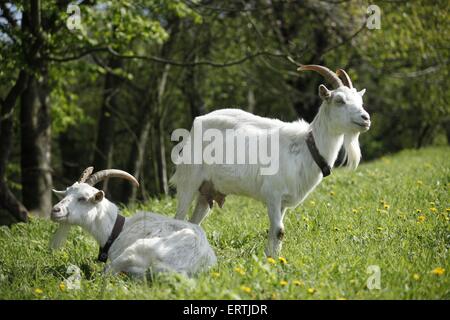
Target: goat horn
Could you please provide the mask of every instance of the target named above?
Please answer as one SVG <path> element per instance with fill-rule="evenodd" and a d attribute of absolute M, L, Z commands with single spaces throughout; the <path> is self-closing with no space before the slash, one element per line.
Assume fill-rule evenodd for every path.
<path fill-rule="evenodd" d="M 352 88 L 353 88 L 352 82 L 349 76 L 346 72 L 346 71 L 342 69 L 338 69 L 336 72 L 337 76 L 341 79 L 345 86 L 346 86 L 351 89 Z"/>
<path fill-rule="evenodd" d="M 315 71 L 322 75 L 333 87 L 335 89 L 339 88 L 339 87 L 343 86 L 343 84 L 341 80 L 334 72 L 327 68 L 323 66 L 317 65 L 302 65 L 296 70 L 299 71 L 303 71 L 308 70 Z"/>
<path fill-rule="evenodd" d="M 64 190 L 60 190 L 52 189 L 52 192 L 58 195 L 65 195 L 66 193 L 66 191 Z"/>
<path fill-rule="evenodd" d="M 106 169 L 108 170 L 103 170 L 99 171 L 92 175 L 84 182 L 89 185 L 93 186 L 99 182 L 112 177 L 122 178 L 127 180 L 131 182 L 137 187 L 139 187 L 139 184 L 137 180 L 130 174 L 124 171 L 116 169 Z"/>
<path fill-rule="evenodd" d="M 81 175 L 78 181 L 80 183 L 84 183 L 89 177 L 92 173 L 94 168 L 91 166 L 87 168 L 86 168 Z"/>

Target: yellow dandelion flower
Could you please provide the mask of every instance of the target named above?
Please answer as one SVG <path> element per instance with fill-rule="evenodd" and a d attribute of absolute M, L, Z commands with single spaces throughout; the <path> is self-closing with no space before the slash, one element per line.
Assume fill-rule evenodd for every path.
<path fill-rule="evenodd" d="M 423 183 L 421 180 L 418 180 L 417 179 L 416 184 L 420 186 L 424 184 Z"/>
<path fill-rule="evenodd" d="M 334 228 L 335 231 L 339 231 L 339 228 L 337 227 Z"/>
<path fill-rule="evenodd" d="M 378 232 L 379 231 L 383 231 L 384 229 L 381 227 L 377 227 Z"/>
<path fill-rule="evenodd" d="M 273 265 L 276 264 L 276 260 L 271 257 L 268 257 L 267 260 L 267 262 Z"/>
<path fill-rule="evenodd" d="M 245 275 L 245 270 L 243 268 L 237 267 L 233 270 L 241 275 Z"/>
<path fill-rule="evenodd" d="M 245 292 L 245 293 L 249 293 L 253 290 L 249 287 L 247 286 L 241 286 L 241 290 Z"/>
<path fill-rule="evenodd" d="M 304 284 L 302 281 L 298 280 L 294 280 L 293 283 L 295 286 L 303 286 Z"/>
<path fill-rule="evenodd" d="M 416 221 L 420 223 L 425 221 L 426 219 L 427 218 L 423 215 L 421 215 L 416 219 L 418 220 Z"/>
<path fill-rule="evenodd" d="M 314 288 L 308 288 L 307 291 L 309 294 L 314 294 L 316 291 L 316 289 Z"/>
<path fill-rule="evenodd" d="M 431 212 L 436 213 L 438 211 L 437 208 L 433 207 L 431 207 L 430 210 Z"/>
<path fill-rule="evenodd" d="M 65 283 L 63 282 L 62 281 L 59 285 L 59 289 L 62 291 L 65 291 L 66 287 Z"/>
<path fill-rule="evenodd" d="M 335 195 L 335 192 L 334 191 L 330 191 L 330 195 L 333 196 Z"/>
<path fill-rule="evenodd" d="M 315 206 L 316 203 L 314 203 L 316 202 L 311 200 L 309 203 L 311 206 Z"/>
<path fill-rule="evenodd" d="M 281 280 L 280 283 L 281 286 L 287 286 L 288 284 L 288 282 L 284 280 Z"/>
<path fill-rule="evenodd" d="M 211 274 L 214 278 L 218 278 L 220 275 L 220 273 L 218 272 L 212 272 Z"/>
<path fill-rule="evenodd" d="M 446 208 L 446 212 L 450 212 L 450 208 Z"/>
<path fill-rule="evenodd" d="M 36 288 L 34 291 L 34 293 L 39 295 L 42 294 L 43 294 L 43 290 L 39 288 Z"/>
<path fill-rule="evenodd" d="M 440 276 L 444 274 L 445 273 L 445 269 L 441 267 L 438 267 L 434 269 L 431 272 L 432 274 Z"/>
<path fill-rule="evenodd" d="M 287 260 L 283 257 L 279 257 L 279 261 L 283 264 L 287 264 Z"/>
<path fill-rule="evenodd" d="M 414 273 L 412 277 L 413 277 L 413 279 L 417 281 L 420 280 L 420 275 L 416 273 Z"/>
<path fill-rule="evenodd" d="M 358 213 L 358 210 L 356 209 L 352 209 L 353 214 L 354 213 Z"/>
<path fill-rule="evenodd" d="M 385 203 L 384 206 L 383 206 L 385 210 L 389 209 L 390 207 L 390 205 Z"/>
<path fill-rule="evenodd" d="M 435 202 L 429 202 L 429 204 L 431 207 L 435 207 Z"/>
<path fill-rule="evenodd" d="M 416 209 L 416 213 L 420 214 L 421 212 L 422 214 L 422 210 L 420 209 Z"/>

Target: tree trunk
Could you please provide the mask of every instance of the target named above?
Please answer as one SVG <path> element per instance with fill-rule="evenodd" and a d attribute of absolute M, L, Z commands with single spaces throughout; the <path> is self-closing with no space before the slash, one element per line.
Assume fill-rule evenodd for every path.
<path fill-rule="evenodd" d="M 161 143 L 156 135 L 164 133 L 159 130 L 155 130 L 154 122 L 159 126 L 163 120 L 158 116 L 155 120 L 155 115 L 158 114 L 158 110 L 161 105 L 162 97 L 165 91 L 170 65 L 159 65 L 153 70 L 147 90 L 147 95 L 145 96 L 138 112 L 138 122 L 139 124 L 137 136 L 137 140 L 132 146 L 127 165 L 127 171 L 133 175 L 136 179 L 140 180 L 141 173 L 144 167 L 144 160 L 149 134 L 154 138 L 151 142 L 151 154 L 156 156 L 156 162 L 153 167 L 155 174 L 155 189 L 157 193 L 163 192 L 168 194 L 168 187 L 165 158 L 165 147 L 163 142 L 164 159 L 161 159 Z M 172 24 L 172 28 L 171 35 L 168 41 L 162 46 L 160 54 L 163 57 L 169 57 L 175 41 L 175 37 L 179 30 L 179 22 L 177 18 Z M 137 193 L 136 188 L 128 182 L 124 181 L 122 184 L 122 201 L 125 203 L 135 200 Z"/>
<path fill-rule="evenodd" d="M 155 72 L 158 74 L 151 83 L 149 87 L 149 95 L 141 106 L 139 113 L 140 115 L 139 119 L 140 123 L 137 136 L 138 141 L 133 144 L 128 162 L 127 171 L 139 179 L 143 166 L 143 161 L 145 153 L 145 146 L 147 145 L 148 137 L 152 127 L 152 113 L 161 106 L 163 96 L 166 86 L 169 69 L 169 65 L 164 65 L 161 71 Z M 162 116 L 155 120 L 155 125 L 156 137 L 162 136 L 163 141 L 155 140 L 157 147 L 157 153 L 152 153 L 157 155 L 158 180 L 159 180 L 157 191 L 168 194 L 168 186 L 166 169 L 164 134 L 161 130 L 163 125 L 163 118 Z M 136 188 L 125 180 L 122 184 L 122 202 L 134 201 L 136 197 Z M 164 152 L 164 157 L 163 159 L 160 152 Z"/>
<path fill-rule="evenodd" d="M 153 190 L 154 190 L 153 194 L 157 195 L 160 191 L 160 181 L 158 177 L 159 177 L 158 159 L 158 142 L 157 144 L 158 136 L 157 138 L 158 131 L 156 131 L 154 126 L 152 126 L 151 131 L 151 149 L 152 153 L 150 154 L 154 155 L 151 160 L 152 167 L 153 173 L 153 179 L 154 183 Z"/>
<path fill-rule="evenodd" d="M 43 85 L 46 78 L 46 74 L 42 74 L 42 80 L 38 80 L 33 74 L 29 76 L 27 87 L 21 96 L 21 163 L 22 185 L 22 196 L 24 205 L 31 211 L 40 216 L 49 216 L 52 205 L 51 190 L 52 186 L 51 163 L 51 132 L 50 109 L 48 101 L 48 89 Z"/>
<path fill-rule="evenodd" d="M 446 135 L 447 140 L 447 144 L 449 144 L 450 146 L 450 121 L 447 121 L 443 124 Z"/>
<path fill-rule="evenodd" d="M 156 141 L 157 145 L 156 147 L 158 152 L 157 156 L 158 176 L 159 182 L 160 180 L 159 187 L 160 187 L 159 192 L 161 194 L 168 195 L 169 191 L 167 172 L 166 154 L 165 147 L 165 136 L 163 126 L 163 122 L 159 120 L 156 124 Z"/>
<path fill-rule="evenodd" d="M 77 179 L 84 168 L 82 168 L 83 162 L 85 161 L 84 156 L 79 149 L 74 147 L 75 141 L 71 135 L 71 128 L 65 132 L 61 132 L 58 137 L 58 143 L 60 152 L 61 164 L 61 168 L 60 179 L 54 183 L 59 182 L 65 186 L 73 183 Z"/>
<path fill-rule="evenodd" d="M 0 183 L 0 207 L 8 211 L 8 212 L 15 220 L 11 222 L 28 222 L 28 211 L 23 205 L 12 193 L 8 187 L 5 181 L 1 180 Z"/>
<path fill-rule="evenodd" d="M 26 87 L 28 81 L 28 77 L 25 71 L 21 71 L 15 84 L 10 91 L 5 99 L 1 104 L 0 121 L 0 208 L 7 210 L 10 215 L 17 221 L 26 222 L 28 218 L 28 211 L 16 197 L 12 193 L 9 189 L 6 182 L 6 171 L 13 140 L 13 112 L 18 98 Z"/>
<path fill-rule="evenodd" d="M 127 167 L 127 172 L 133 175 L 136 179 L 140 180 L 141 172 L 143 167 L 143 163 L 145 152 L 145 148 L 147 144 L 149 133 L 151 129 L 151 121 L 150 110 L 143 110 L 140 117 L 141 121 L 139 125 L 137 137 L 138 141 L 132 145 Z M 122 202 L 126 203 L 129 202 L 133 202 L 136 198 L 137 192 L 137 188 L 135 187 L 127 181 L 122 181 Z M 147 104 L 143 109 L 150 109 Z"/>
<path fill-rule="evenodd" d="M 247 104 L 248 102 L 247 110 L 248 112 L 253 113 L 255 112 L 256 102 L 256 101 L 253 89 L 251 88 L 248 89 L 247 98 Z"/>
<path fill-rule="evenodd" d="M 185 72 L 184 83 L 182 89 L 184 94 L 188 101 L 189 106 L 192 119 L 194 119 L 198 116 L 205 114 L 205 107 L 204 102 L 200 94 L 198 89 L 197 72 L 195 67 L 188 67 Z"/>
<path fill-rule="evenodd" d="M 112 159 L 114 143 L 115 117 L 115 113 L 118 106 L 118 92 L 120 83 L 120 79 L 113 74 L 108 72 L 105 77 L 103 100 L 98 127 L 96 144 L 94 154 L 93 166 L 95 171 L 106 169 L 112 167 Z M 122 65 L 122 61 L 116 57 L 111 57 L 108 63 L 108 68 L 113 69 L 120 68 Z M 108 180 L 105 180 L 99 187 L 107 193 Z"/>

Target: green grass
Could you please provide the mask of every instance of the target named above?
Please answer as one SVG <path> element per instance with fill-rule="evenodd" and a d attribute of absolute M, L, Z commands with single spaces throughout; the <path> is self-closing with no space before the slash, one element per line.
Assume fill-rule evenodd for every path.
<path fill-rule="evenodd" d="M 29 223 L 0 228 L 0 299 L 290 299 L 450 299 L 450 268 L 449 251 L 450 243 L 449 208 L 450 170 L 449 166 L 450 148 L 427 148 L 419 151 L 410 150 L 363 165 L 355 173 L 340 168 L 324 181 L 301 206 L 288 212 L 285 221 L 286 234 L 282 254 L 288 264 L 283 264 L 278 259 L 271 265 L 263 255 L 268 225 L 266 210 L 262 204 L 243 197 L 228 197 L 224 209 L 215 208 L 203 225 L 220 262 L 214 269 L 192 280 L 174 275 L 159 276 L 146 282 L 140 282 L 123 275 L 107 277 L 101 273 L 103 265 L 95 261 L 98 249 L 92 238 L 78 228 L 74 228 L 63 250 L 52 252 L 48 249 L 48 241 L 56 226 L 49 221 L 34 219 Z M 69 276 L 66 268 L 72 263 L 82 270 L 81 290 L 61 290 L 60 283 Z M 176 208 L 176 201 L 169 199 L 155 200 L 139 207 L 173 216 Z M 367 268 L 371 265 L 379 266 L 381 273 L 381 289 L 369 290 L 366 285 L 369 275 Z M 433 274 L 433 270 L 439 267 L 446 269 L 442 275 Z"/>

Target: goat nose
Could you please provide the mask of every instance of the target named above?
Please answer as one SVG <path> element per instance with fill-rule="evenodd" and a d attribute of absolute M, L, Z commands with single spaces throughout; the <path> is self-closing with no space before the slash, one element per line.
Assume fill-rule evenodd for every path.
<path fill-rule="evenodd" d="M 59 207 L 53 207 L 52 210 L 53 213 L 57 213 L 61 211 L 61 208 Z"/>
<path fill-rule="evenodd" d="M 370 116 L 367 114 L 362 114 L 361 117 L 363 120 L 368 121 L 370 120 Z"/>

